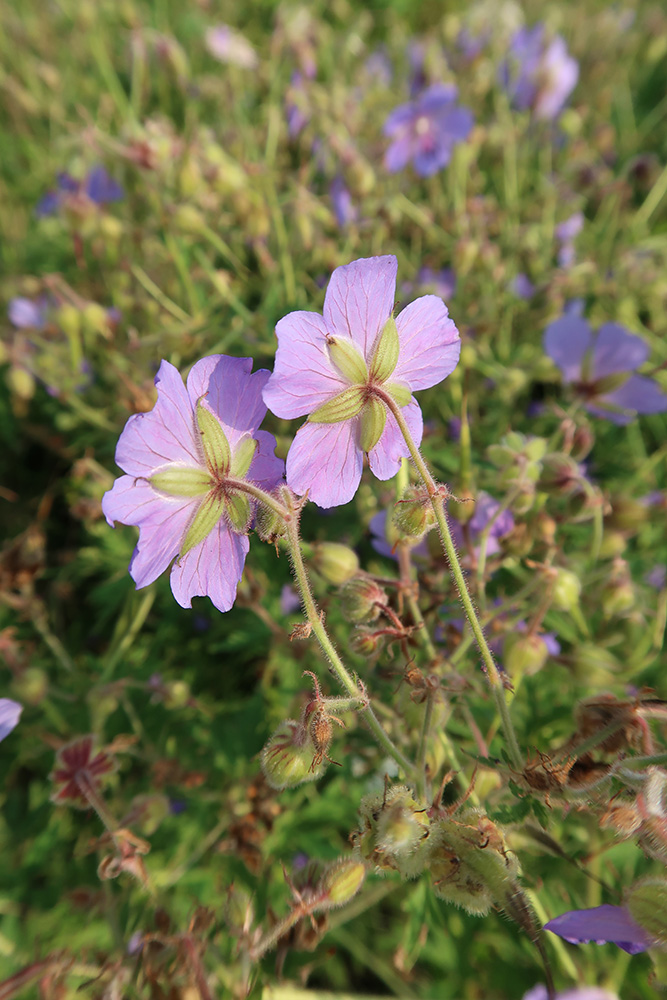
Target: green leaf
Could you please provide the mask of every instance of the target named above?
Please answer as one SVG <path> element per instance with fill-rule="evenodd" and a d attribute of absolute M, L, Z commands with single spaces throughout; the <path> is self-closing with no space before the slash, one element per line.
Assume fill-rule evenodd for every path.
<path fill-rule="evenodd" d="M 251 519 L 251 505 L 247 495 L 239 492 L 233 494 L 227 498 L 226 505 L 226 514 L 232 528 L 238 533 L 246 533 Z"/>
<path fill-rule="evenodd" d="M 373 354 L 370 367 L 370 379 L 381 382 L 385 382 L 395 370 L 399 355 L 400 344 L 395 319 L 391 316 L 385 324 L 382 330 Z"/>
<path fill-rule="evenodd" d="M 309 415 L 308 420 L 315 423 L 335 423 L 356 417 L 364 407 L 364 386 L 355 386 L 345 390 L 328 402 L 319 407 Z"/>
<path fill-rule="evenodd" d="M 204 496 L 211 488 L 211 478 L 209 473 L 201 468 L 172 465 L 154 474 L 149 480 L 150 484 L 156 489 L 168 495 L 178 497 L 191 497 Z"/>
<path fill-rule="evenodd" d="M 354 384 L 365 384 L 368 380 L 368 370 L 364 359 L 361 354 L 350 339 L 342 337 L 337 338 L 332 336 L 327 341 L 331 360 L 344 377 Z"/>
<path fill-rule="evenodd" d="M 398 383 L 387 383 L 383 388 L 389 393 L 398 405 L 398 406 L 402 408 L 408 405 L 412 399 L 412 395 L 410 389 Z"/>
<path fill-rule="evenodd" d="M 360 433 L 359 442 L 361 449 L 365 452 L 371 451 L 377 444 L 384 430 L 387 417 L 387 411 L 385 406 L 380 400 L 372 398 L 366 405 L 363 410 L 360 423 Z"/>
<path fill-rule="evenodd" d="M 236 446 L 231 460 L 230 473 L 231 477 L 240 479 L 245 477 L 247 473 L 258 448 L 258 442 L 249 435 L 244 435 L 239 441 Z"/>
<path fill-rule="evenodd" d="M 218 418 L 208 409 L 203 404 L 202 398 L 197 402 L 197 422 L 207 463 L 212 472 L 218 476 L 227 474 L 229 470 L 231 461 L 231 452 L 228 440 Z"/>
<path fill-rule="evenodd" d="M 204 540 L 217 524 L 225 510 L 225 499 L 212 491 L 204 498 L 184 538 L 179 557 L 180 558 Z"/>

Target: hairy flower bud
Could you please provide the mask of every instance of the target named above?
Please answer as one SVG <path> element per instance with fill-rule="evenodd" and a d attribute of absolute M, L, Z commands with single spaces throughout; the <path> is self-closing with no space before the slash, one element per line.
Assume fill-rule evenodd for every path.
<path fill-rule="evenodd" d="M 359 560 L 355 552 L 347 546 L 337 543 L 326 542 L 314 545 L 314 552 L 312 561 L 315 568 L 330 584 L 342 585 L 356 575 L 359 570 Z"/>
<path fill-rule="evenodd" d="M 571 611 L 578 606 L 581 590 L 581 582 L 578 576 L 573 572 L 567 569 L 559 568 L 557 574 L 552 594 L 552 603 L 554 608 L 563 611 Z"/>
<path fill-rule="evenodd" d="M 503 664 L 515 683 L 521 677 L 534 675 L 544 667 L 548 657 L 548 648 L 543 638 L 538 635 L 529 635 L 516 632 L 508 636 L 503 646 Z"/>
<path fill-rule="evenodd" d="M 373 621 L 378 617 L 382 608 L 388 605 L 388 597 L 385 591 L 373 581 L 365 578 L 357 577 L 348 581 L 343 587 L 340 592 L 342 610 L 345 617 L 353 623 L 360 623 Z"/>
<path fill-rule="evenodd" d="M 393 517 L 394 523 L 401 534 L 409 537 L 420 538 L 435 525 L 435 518 L 429 498 L 425 490 L 417 486 L 408 486 L 394 509 Z"/>
<path fill-rule="evenodd" d="M 316 891 L 323 896 L 323 901 L 318 905 L 317 909 L 328 909 L 344 905 L 356 895 L 364 881 L 366 873 L 366 867 L 362 862 L 348 858 L 343 858 L 327 866 L 319 881 Z"/>
<path fill-rule="evenodd" d="M 362 801 L 360 807 L 361 829 L 353 835 L 353 842 L 363 858 L 381 869 L 398 871 L 405 877 L 416 877 L 424 868 L 423 850 L 429 835 L 430 822 L 427 811 L 419 806 L 408 788 L 402 785 L 397 785 L 387 789 L 383 795 L 368 795 Z"/>
<path fill-rule="evenodd" d="M 294 720 L 285 720 L 269 739 L 261 751 L 261 767 L 268 783 L 274 788 L 279 790 L 319 778 L 326 766 L 324 759 L 318 764 L 314 763 L 315 750 L 307 729 L 302 723 Z"/>

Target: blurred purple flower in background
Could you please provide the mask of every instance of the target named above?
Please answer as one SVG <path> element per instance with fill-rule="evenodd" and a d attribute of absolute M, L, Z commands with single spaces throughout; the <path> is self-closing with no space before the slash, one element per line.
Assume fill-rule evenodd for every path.
<path fill-rule="evenodd" d="M 613 943 L 630 954 L 636 954 L 652 947 L 653 939 L 632 917 L 625 907 L 606 904 L 600 906 L 588 909 L 569 911 L 551 920 L 544 925 L 544 929 L 556 934 L 570 943 L 594 943 L 598 944 Z"/>
<path fill-rule="evenodd" d="M 454 146 L 467 138 L 473 126 L 474 120 L 469 110 L 456 104 L 457 88 L 451 84 L 435 84 L 427 89 L 416 99 L 395 109 L 386 120 L 383 131 L 392 141 L 385 155 L 385 168 L 391 172 L 401 171 L 411 160 L 417 174 L 423 177 L 430 176 L 449 164 Z"/>
<path fill-rule="evenodd" d="M 449 268 L 444 268 L 437 271 L 429 267 L 422 267 L 418 272 L 415 279 L 414 286 L 422 290 L 439 296 L 444 299 L 450 298 L 455 294 L 457 282 L 456 275 L 453 269 Z"/>
<path fill-rule="evenodd" d="M 139 526 L 140 536 L 128 569 L 138 589 L 155 581 L 172 562 L 170 581 L 174 598 L 183 607 L 191 607 L 191 597 L 208 595 L 217 609 L 227 611 L 233 605 L 249 547 L 247 532 L 253 511 L 245 493 L 233 487 L 235 481 L 246 480 L 271 491 L 282 478 L 283 462 L 274 456 L 275 438 L 267 432 L 256 430 L 267 412 L 261 394 L 270 372 L 261 370 L 251 375 L 252 359 L 212 355 L 194 364 L 185 386 L 177 369 L 164 360 L 155 379 L 159 395 L 153 410 L 130 417 L 119 439 L 115 461 L 126 472 L 102 498 L 102 510 L 109 524 L 120 523 Z"/>
<path fill-rule="evenodd" d="M 260 63 L 257 53 L 252 45 L 243 35 L 227 25 L 217 25 L 207 29 L 205 36 L 205 44 L 210 54 L 221 62 L 247 69 L 256 69 Z"/>
<path fill-rule="evenodd" d="M 334 211 L 338 224 L 341 228 L 357 220 L 358 215 L 358 211 L 352 200 L 352 197 L 341 176 L 337 175 L 330 184 L 330 194 Z"/>
<path fill-rule="evenodd" d="M 367 59 L 364 65 L 365 72 L 371 83 L 378 86 L 388 87 L 391 82 L 393 77 L 393 71 L 391 63 L 386 51 L 382 47 L 371 54 Z"/>
<path fill-rule="evenodd" d="M 19 329 L 25 329 L 42 330 L 46 324 L 46 301 L 42 299 L 39 303 L 23 297 L 15 297 L 9 301 L 8 310 L 8 317 L 13 326 Z"/>
<path fill-rule="evenodd" d="M 522 28 L 513 35 L 507 59 L 500 68 L 500 79 L 515 107 L 520 110 L 531 109 L 538 119 L 554 119 L 560 112 L 578 80 L 579 65 L 569 54 L 563 38 L 557 35 L 550 41 L 546 41 L 544 24 L 538 24 L 531 28 Z"/>
<path fill-rule="evenodd" d="M 534 285 L 525 273 L 518 273 L 513 280 L 510 287 L 514 294 L 524 300 L 530 300 L 534 295 L 536 290 Z"/>
<path fill-rule="evenodd" d="M 467 523 L 475 543 L 486 527 L 492 522 L 488 538 L 486 550 L 487 556 L 497 554 L 500 550 L 500 540 L 514 530 L 515 524 L 511 511 L 507 510 L 499 512 L 502 504 L 486 493 L 481 491 L 475 502 L 474 514 Z M 455 528 L 462 532 L 461 526 L 454 522 Z"/>
<path fill-rule="evenodd" d="M 582 229 L 584 224 L 584 218 L 583 213 L 577 212 L 555 227 L 555 236 L 559 246 L 557 256 L 558 262 L 561 267 L 569 267 L 574 263 L 575 255 L 575 241 Z"/>
<path fill-rule="evenodd" d="M 555 1000 L 619 1000 L 618 995 L 600 987 L 593 986 L 591 987 L 586 986 L 582 987 L 576 987 L 559 992 L 555 996 Z M 549 994 L 547 988 L 543 984 L 539 984 L 527 992 L 521 1000 L 549 1000 Z"/>
<path fill-rule="evenodd" d="M 667 565 L 658 563 L 644 576 L 644 581 L 650 586 L 659 590 L 665 587 L 665 583 L 667 582 Z"/>
<path fill-rule="evenodd" d="M 652 414 L 667 411 L 667 397 L 652 379 L 632 373 L 647 360 L 651 349 L 639 336 L 628 333 L 620 324 L 604 323 L 595 336 L 587 321 L 576 314 L 569 314 L 549 324 L 544 335 L 544 349 L 561 371 L 564 381 L 572 384 L 589 412 L 620 425 L 628 424 L 637 414 Z"/>
<path fill-rule="evenodd" d="M 0 698 L 0 741 L 4 740 L 17 725 L 24 707 L 12 699 L 4 698 Z"/>
<path fill-rule="evenodd" d="M 287 90 L 285 100 L 285 111 L 289 137 L 293 139 L 297 137 L 311 118 L 307 106 L 307 97 L 304 84 L 304 76 L 297 70 L 292 74 L 290 85 Z"/>
<path fill-rule="evenodd" d="M 74 202 L 90 202 L 99 206 L 103 206 L 109 203 L 120 200 L 124 197 L 124 191 L 120 184 L 111 177 L 103 166 L 98 165 L 92 169 L 83 180 L 79 181 L 66 172 L 57 175 L 57 189 L 47 192 L 36 206 L 35 212 L 38 217 L 43 217 L 54 214 L 63 204 Z"/>

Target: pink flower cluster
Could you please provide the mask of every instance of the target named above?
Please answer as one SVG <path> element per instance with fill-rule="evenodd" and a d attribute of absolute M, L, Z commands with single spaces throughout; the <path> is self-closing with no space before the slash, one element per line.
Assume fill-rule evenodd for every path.
<path fill-rule="evenodd" d="M 252 372 L 252 359 L 213 355 L 194 364 L 185 386 L 176 369 L 164 360 L 155 379 L 159 397 L 152 411 L 131 417 L 119 439 L 115 459 L 125 473 L 103 497 L 103 511 L 111 526 L 118 522 L 139 527 L 139 540 L 129 567 L 138 589 L 152 583 L 171 565 L 171 589 L 180 606 L 191 607 L 191 597 L 207 595 L 221 612 L 231 609 L 243 570 L 258 491 L 273 491 L 283 479 L 283 462 L 274 455 L 275 437 L 259 428 L 268 408 L 280 418 L 307 417 L 290 447 L 286 464 L 287 485 L 325 509 L 351 501 L 360 483 L 365 456 L 372 472 L 382 481 L 393 477 L 409 451 L 392 410 L 399 409 L 417 446 L 422 439 L 422 414 L 412 392 L 437 385 L 455 369 L 460 353 L 459 335 L 443 301 L 435 295 L 423 295 L 393 318 L 398 263 L 393 255 L 359 260 L 335 269 L 325 295 L 323 315 L 304 311 L 292 312 L 277 323 L 278 347 L 274 372 Z"/>

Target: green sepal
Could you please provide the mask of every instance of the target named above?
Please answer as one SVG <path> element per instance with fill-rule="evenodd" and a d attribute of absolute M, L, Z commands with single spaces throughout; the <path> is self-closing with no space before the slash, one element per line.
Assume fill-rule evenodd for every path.
<path fill-rule="evenodd" d="M 235 493 L 227 497 L 226 508 L 226 516 L 233 530 L 239 533 L 246 534 L 251 518 L 251 505 L 248 496 L 242 493 Z"/>
<path fill-rule="evenodd" d="M 196 417 L 206 461 L 210 469 L 217 475 L 224 475 L 228 473 L 231 461 L 231 453 L 230 446 L 224 431 L 217 417 L 203 405 L 202 398 L 197 403 Z"/>
<path fill-rule="evenodd" d="M 309 415 L 308 420 L 314 423 L 336 423 L 356 417 L 364 407 L 364 386 L 354 386 L 345 390 L 328 402 L 319 407 Z"/>
<path fill-rule="evenodd" d="M 172 465 L 156 473 L 150 477 L 149 482 L 152 487 L 168 495 L 176 497 L 191 497 L 204 496 L 211 488 L 211 481 L 210 474 L 202 468 L 187 467 Z"/>
<path fill-rule="evenodd" d="M 411 402 L 412 394 L 409 388 L 398 383 L 388 383 L 383 386 L 384 390 L 389 393 L 398 405 L 398 406 L 402 408 L 406 406 Z"/>
<path fill-rule="evenodd" d="M 230 473 L 230 477 L 239 479 L 244 478 L 247 473 L 252 462 L 258 447 L 258 442 L 249 435 L 246 435 L 239 440 L 236 446 L 231 460 Z"/>
<path fill-rule="evenodd" d="M 360 424 L 359 444 L 363 452 L 370 452 L 377 444 L 384 430 L 387 417 L 387 411 L 385 406 L 380 400 L 373 398 L 366 405 L 362 413 Z"/>
<path fill-rule="evenodd" d="M 400 345 L 396 323 L 393 316 L 388 319 L 383 328 L 373 354 L 370 369 L 370 379 L 381 382 L 385 382 L 395 370 L 398 361 Z"/>
<path fill-rule="evenodd" d="M 368 370 L 364 359 L 351 340 L 344 337 L 332 337 L 327 340 L 331 360 L 337 369 L 353 384 L 360 383 L 365 384 L 368 379 Z"/>
<path fill-rule="evenodd" d="M 225 512 L 225 499 L 211 491 L 208 496 L 204 498 L 186 534 L 179 555 L 180 559 L 206 538 L 215 527 Z"/>

